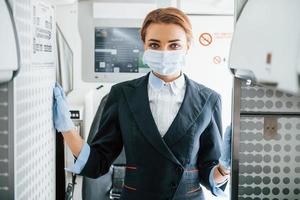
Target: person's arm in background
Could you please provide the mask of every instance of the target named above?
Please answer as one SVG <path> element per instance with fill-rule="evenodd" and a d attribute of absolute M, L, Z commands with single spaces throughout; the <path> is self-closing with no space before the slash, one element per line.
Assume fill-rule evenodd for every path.
<path fill-rule="evenodd" d="M 218 168 L 215 169 L 214 175 L 214 179 L 217 184 L 224 182 L 224 178 L 228 178 L 229 174 L 230 176 L 231 162 L 231 145 L 232 129 L 232 125 L 229 125 L 226 129 L 225 134 L 224 132 L 224 137 L 221 148 L 221 156 L 219 160 L 219 163 Z"/>
<path fill-rule="evenodd" d="M 219 164 L 213 169 L 213 180 L 217 186 L 218 185 L 224 183 L 228 178 L 230 174 L 231 162 L 231 135 L 232 129 L 231 125 L 227 127 L 225 133 L 224 132 L 224 137 L 221 148 L 221 156 L 219 160 Z"/>
<path fill-rule="evenodd" d="M 72 153 L 77 159 L 75 165 L 70 169 L 65 169 L 75 173 L 79 173 L 84 166 L 88 158 L 90 152 L 90 148 L 88 144 L 83 140 L 79 134 L 75 129 L 75 126 L 70 116 L 69 107 L 65 97 L 64 91 L 59 84 L 56 84 L 54 90 L 53 89 L 54 94 L 53 111 L 53 118 L 54 126 L 58 132 L 61 132 L 65 141 L 70 149 Z"/>
<path fill-rule="evenodd" d="M 200 180 L 201 184 L 211 191 L 214 196 L 225 196 L 224 190 L 225 190 L 228 180 L 229 175 L 228 171 L 223 168 L 223 164 L 221 161 L 225 155 L 223 151 L 225 142 L 222 142 L 222 138 L 221 136 L 222 132 L 221 105 L 221 98 L 218 94 L 215 99 L 217 99 L 213 107 L 213 111 L 210 123 L 206 129 L 205 129 L 200 138 L 200 145 L 202 148 L 202 150 L 198 160 L 200 172 Z"/>
<path fill-rule="evenodd" d="M 218 189 L 222 186 L 227 182 L 230 175 L 231 163 L 231 141 L 232 129 L 232 125 L 229 125 L 226 129 L 224 136 L 223 142 L 221 144 L 221 156 L 219 160 L 219 164 L 213 168 L 210 174 L 209 180 L 214 189 L 213 188 L 213 193 L 217 196 L 223 196 L 225 195 L 221 189 Z"/>

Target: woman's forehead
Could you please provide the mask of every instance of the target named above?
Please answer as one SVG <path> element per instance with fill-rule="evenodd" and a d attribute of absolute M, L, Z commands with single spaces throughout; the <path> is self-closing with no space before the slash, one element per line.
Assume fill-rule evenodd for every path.
<path fill-rule="evenodd" d="M 186 34 L 184 30 L 181 26 L 174 24 L 156 24 L 152 23 L 154 24 L 150 24 L 146 32 L 146 40 L 152 39 L 161 40 L 172 40 L 181 39 L 179 40 L 186 38 Z"/>

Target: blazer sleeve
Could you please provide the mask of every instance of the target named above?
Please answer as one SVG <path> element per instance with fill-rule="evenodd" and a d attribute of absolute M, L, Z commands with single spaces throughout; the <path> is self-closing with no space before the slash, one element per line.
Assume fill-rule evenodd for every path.
<path fill-rule="evenodd" d="M 213 191 L 213 185 L 210 184 L 209 180 L 209 176 L 212 169 L 219 163 L 219 159 L 221 156 L 222 133 L 221 106 L 221 98 L 219 94 L 215 94 L 215 99 L 213 104 L 212 109 L 211 119 L 209 124 L 200 137 L 200 148 L 198 156 L 198 163 L 200 179 L 200 183 L 208 189 L 208 190 Z M 220 187 L 223 191 L 227 185 L 225 183 L 224 185 Z"/>
<path fill-rule="evenodd" d="M 108 96 L 107 101 L 104 107 L 98 130 L 94 138 L 90 143 L 90 153 L 87 161 L 84 167 L 80 173 L 80 175 L 92 178 L 97 178 L 107 173 L 111 165 L 121 152 L 123 147 L 123 144 L 118 115 L 118 95 L 120 94 L 117 89 L 113 86 Z"/>

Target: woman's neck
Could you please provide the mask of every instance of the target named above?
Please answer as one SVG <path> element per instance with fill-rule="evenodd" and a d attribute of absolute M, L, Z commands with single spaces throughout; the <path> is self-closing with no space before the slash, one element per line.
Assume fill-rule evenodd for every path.
<path fill-rule="evenodd" d="M 170 82 L 174 81 L 175 80 L 181 76 L 181 71 L 178 72 L 172 75 L 162 75 L 155 72 L 153 72 L 153 74 L 162 80 L 167 83 Z"/>

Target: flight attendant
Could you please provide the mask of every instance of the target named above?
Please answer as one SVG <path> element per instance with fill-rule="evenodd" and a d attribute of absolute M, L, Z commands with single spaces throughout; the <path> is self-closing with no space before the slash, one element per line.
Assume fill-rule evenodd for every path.
<path fill-rule="evenodd" d="M 126 173 L 121 198 L 123 200 L 165 200 L 169 199 L 178 200 L 203 200 L 204 196 L 200 184 L 204 186 L 217 196 L 223 194 L 228 178 L 230 170 L 230 144 L 231 132 L 229 127 L 222 143 L 221 104 L 221 99 L 219 94 L 203 85 L 195 82 L 187 77 L 182 71 L 185 65 L 185 59 L 192 42 L 192 29 L 188 17 L 181 11 L 175 8 L 163 8 L 154 10 L 147 15 L 141 29 L 141 38 L 144 44 L 143 62 L 150 67 L 152 71 L 140 78 L 116 84 L 112 87 L 103 111 L 98 131 L 91 144 L 87 144 L 74 129 L 74 125 L 71 120 L 64 94 L 60 86 L 54 87 L 54 127 L 63 134 L 64 139 L 77 159 L 71 171 L 92 178 L 96 178 L 107 173 L 113 162 L 118 156 L 124 146 L 126 158 Z"/>

